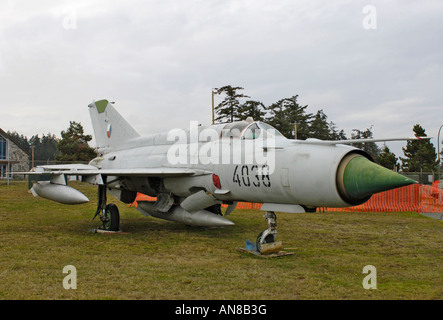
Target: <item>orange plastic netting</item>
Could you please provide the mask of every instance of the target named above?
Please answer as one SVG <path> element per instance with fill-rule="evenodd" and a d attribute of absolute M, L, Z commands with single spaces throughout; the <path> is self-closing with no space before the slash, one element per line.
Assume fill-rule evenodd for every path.
<path fill-rule="evenodd" d="M 372 196 L 369 201 L 361 205 L 347 208 L 318 208 L 317 212 L 337 211 L 354 212 L 397 212 L 402 211 L 419 212 L 443 212 L 443 190 L 438 188 L 438 180 L 431 186 L 419 185 L 419 184 L 407 186 L 379 193 Z M 260 209 L 262 205 L 261 203 L 238 202 L 237 209 Z M 137 206 L 137 201 L 155 201 L 156 198 L 139 193 L 135 201 L 131 206 Z M 222 205 L 224 208 L 228 205 Z"/>
<path fill-rule="evenodd" d="M 346 208 L 318 208 L 320 212 L 330 211 L 361 212 L 397 212 L 401 211 L 420 212 L 443 212 L 443 190 L 438 188 L 438 181 L 432 185 L 434 186 L 416 185 L 411 185 L 375 194 L 365 203 L 358 206 Z"/>

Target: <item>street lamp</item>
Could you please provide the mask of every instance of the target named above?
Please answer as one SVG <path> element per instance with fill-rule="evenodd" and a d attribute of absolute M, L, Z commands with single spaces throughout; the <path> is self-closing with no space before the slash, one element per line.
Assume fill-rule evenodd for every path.
<path fill-rule="evenodd" d="M 215 94 L 219 94 L 218 91 L 214 91 L 214 90 L 218 90 L 213 88 L 211 91 L 212 95 L 212 124 L 215 124 L 215 111 L 214 100 L 214 96 Z"/>

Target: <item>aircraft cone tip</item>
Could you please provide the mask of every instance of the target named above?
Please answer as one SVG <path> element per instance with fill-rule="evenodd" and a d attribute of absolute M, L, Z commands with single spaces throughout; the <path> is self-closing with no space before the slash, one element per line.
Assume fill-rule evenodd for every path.
<path fill-rule="evenodd" d="M 388 169 L 377 164 L 362 156 L 356 156 L 347 163 L 343 176 L 343 180 L 346 192 L 351 199 L 358 200 L 366 198 L 376 193 L 418 183 L 416 181 Z"/>

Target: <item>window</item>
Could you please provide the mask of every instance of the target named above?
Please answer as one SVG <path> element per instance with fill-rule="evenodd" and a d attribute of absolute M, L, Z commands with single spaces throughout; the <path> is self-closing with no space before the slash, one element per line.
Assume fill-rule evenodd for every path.
<path fill-rule="evenodd" d="M 260 127 L 267 131 L 267 132 L 276 137 L 283 137 L 283 135 L 276 129 L 270 125 L 263 122 L 258 122 Z"/>
<path fill-rule="evenodd" d="M 239 138 L 248 139 L 267 138 L 268 136 L 277 138 L 278 137 L 283 137 L 283 135 L 273 127 L 263 122 L 255 122 L 251 123 L 250 121 L 240 121 L 236 122 L 230 123 L 224 126 L 221 132 L 221 138 Z"/>
<path fill-rule="evenodd" d="M 248 127 L 245 131 L 243 137 L 245 139 L 257 139 L 259 136 L 260 138 L 261 130 L 256 123 L 254 123 Z"/>
<path fill-rule="evenodd" d="M 0 160 L 6 160 L 7 152 L 7 140 L 1 136 L 0 137 Z"/>
<path fill-rule="evenodd" d="M 227 124 L 222 130 L 221 134 L 222 138 L 238 138 L 241 136 L 241 132 L 251 123 L 244 121 L 238 121 L 240 122 L 235 122 Z"/>

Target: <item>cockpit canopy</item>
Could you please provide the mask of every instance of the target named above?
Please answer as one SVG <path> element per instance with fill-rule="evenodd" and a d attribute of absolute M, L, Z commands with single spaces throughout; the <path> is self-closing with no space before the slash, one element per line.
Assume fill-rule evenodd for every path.
<path fill-rule="evenodd" d="M 254 122 L 248 121 L 240 121 L 238 122 L 228 123 L 222 128 L 221 133 L 221 138 L 236 138 L 247 139 L 251 140 L 259 138 L 265 138 L 270 136 L 275 137 L 283 137 L 283 135 L 273 127 L 263 122 L 259 121 Z"/>

